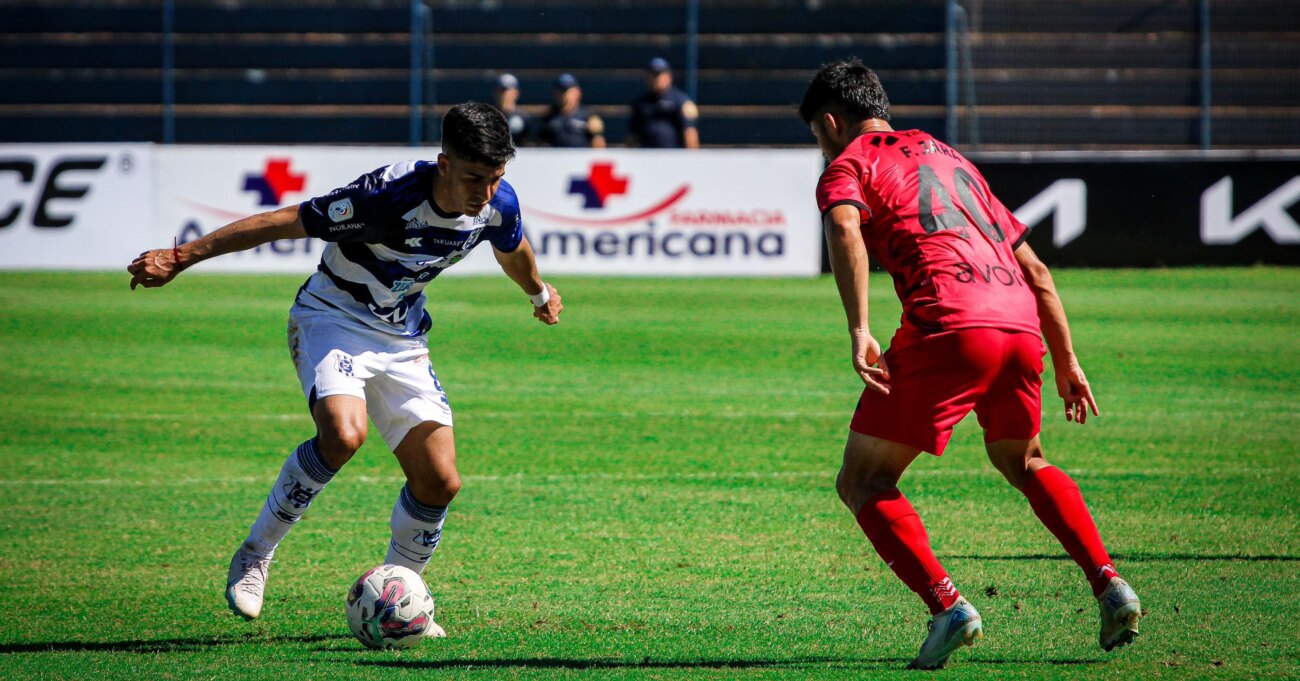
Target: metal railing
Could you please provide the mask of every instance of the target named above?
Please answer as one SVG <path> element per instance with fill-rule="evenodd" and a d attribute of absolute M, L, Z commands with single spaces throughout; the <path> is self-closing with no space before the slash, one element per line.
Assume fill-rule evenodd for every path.
<path fill-rule="evenodd" d="M 947 139 L 978 150 L 981 138 L 972 52 L 972 29 L 969 14 L 958 0 L 945 0 L 945 76 L 944 99 Z M 434 69 L 435 38 L 432 11 L 425 0 L 410 0 L 410 24 L 409 145 L 417 146 L 438 140 L 439 131 L 434 111 L 438 101 Z M 176 75 L 175 42 L 176 0 L 163 0 L 161 8 L 162 142 L 168 144 L 176 142 Z M 1210 0 L 1199 0 L 1198 15 L 1199 122 L 1198 131 L 1200 150 L 1209 150 L 1212 142 L 1212 96 Z M 685 49 L 684 79 L 687 93 L 694 101 L 698 95 L 700 0 L 685 0 L 682 26 Z"/>

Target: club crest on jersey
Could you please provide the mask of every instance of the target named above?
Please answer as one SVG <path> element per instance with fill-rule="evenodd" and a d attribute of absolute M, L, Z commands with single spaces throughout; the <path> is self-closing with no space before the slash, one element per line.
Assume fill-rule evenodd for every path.
<path fill-rule="evenodd" d="M 328 214 L 331 220 L 336 223 L 343 222 L 352 218 L 355 212 L 350 198 L 346 198 L 332 202 L 328 208 Z"/>
<path fill-rule="evenodd" d="M 352 356 L 344 354 L 339 354 L 336 359 L 336 369 L 338 372 L 350 377 L 353 377 L 353 367 Z"/>

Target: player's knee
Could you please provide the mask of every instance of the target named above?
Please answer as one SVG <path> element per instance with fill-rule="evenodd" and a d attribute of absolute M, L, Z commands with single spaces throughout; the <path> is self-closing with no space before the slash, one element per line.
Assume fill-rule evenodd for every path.
<path fill-rule="evenodd" d="M 852 493 L 852 489 L 845 471 L 842 467 L 837 475 L 836 484 L 836 490 L 840 499 L 844 504 L 852 509 L 853 506 L 851 502 L 853 497 Z"/>
<path fill-rule="evenodd" d="M 366 427 L 344 422 L 332 422 L 320 429 L 320 440 L 322 452 L 330 465 L 337 468 L 348 461 L 364 444 L 367 434 Z"/>
<path fill-rule="evenodd" d="M 1036 438 L 1026 444 L 1005 441 L 988 444 L 988 453 L 991 461 L 995 467 L 1014 488 L 1021 489 L 1035 471 L 1047 465 L 1039 442 Z"/>
<path fill-rule="evenodd" d="M 408 480 L 408 485 L 416 499 L 422 503 L 434 506 L 447 506 L 458 493 L 461 487 L 461 479 L 458 473 L 454 472 L 448 476 L 436 477 L 418 480 Z"/>
<path fill-rule="evenodd" d="M 899 476 L 891 472 L 881 471 L 850 474 L 842 467 L 836 481 L 836 488 L 841 500 L 849 509 L 854 511 L 874 495 L 896 489 Z"/>

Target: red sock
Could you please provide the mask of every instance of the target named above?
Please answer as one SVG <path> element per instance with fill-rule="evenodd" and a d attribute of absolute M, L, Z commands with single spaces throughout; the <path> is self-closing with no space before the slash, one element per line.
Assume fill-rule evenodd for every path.
<path fill-rule="evenodd" d="M 1118 574 L 1105 548 L 1077 485 L 1066 473 L 1053 466 L 1047 466 L 1030 474 L 1023 491 L 1037 517 L 1055 536 L 1070 556 L 1087 575 L 1095 596 L 1099 596 L 1111 579 Z"/>
<path fill-rule="evenodd" d="M 954 604 L 960 595 L 931 549 L 927 534 L 919 517 L 912 505 L 896 488 L 870 497 L 858 512 L 857 521 L 877 552 L 904 583 L 921 597 L 934 615 Z"/>

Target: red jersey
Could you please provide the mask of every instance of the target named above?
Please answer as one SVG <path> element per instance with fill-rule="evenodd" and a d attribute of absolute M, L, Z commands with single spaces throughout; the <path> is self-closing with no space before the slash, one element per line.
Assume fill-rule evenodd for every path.
<path fill-rule="evenodd" d="M 864 133 L 852 142 L 823 172 L 817 190 L 818 206 L 823 213 L 840 204 L 856 205 L 862 216 L 862 232 L 869 254 L 892 275 L 898 297 L 903 305 L 903 327 L 926 333 L 977 327 L 1040 333 L 1035 297 L 1027 285 L 1013 253 L 1030 232 L 991 192 L 979 171 L 962 155 L 921 130 Z"/>

